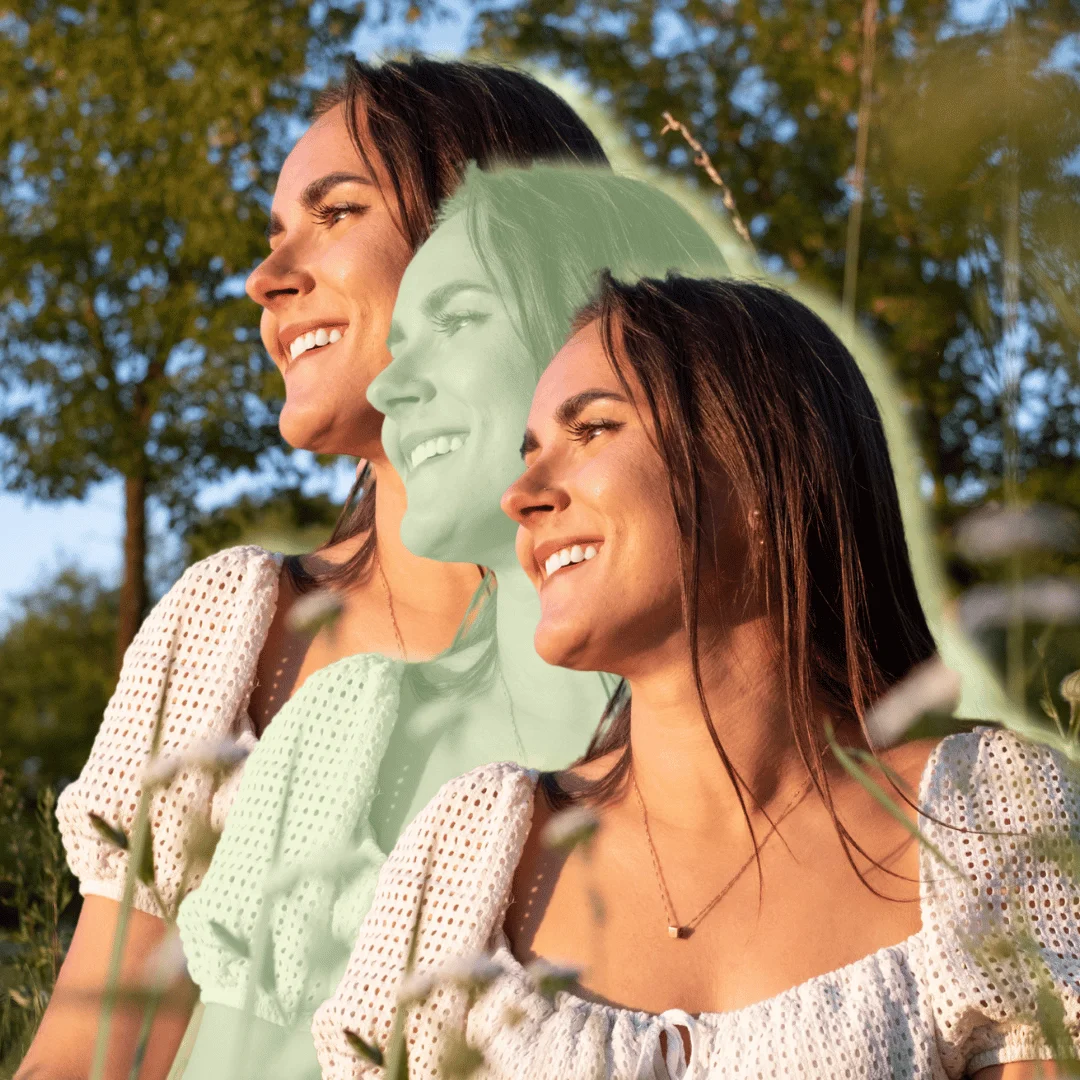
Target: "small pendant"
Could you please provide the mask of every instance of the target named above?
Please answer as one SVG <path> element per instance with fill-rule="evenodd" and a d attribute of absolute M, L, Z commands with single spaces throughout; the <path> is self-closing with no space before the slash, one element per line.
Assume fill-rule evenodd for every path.
<path fill-rule="evenodd" d="M 669 937 L 675 939 L 681 937 L 681 928 L 670 924 L 667 928 Z"/>

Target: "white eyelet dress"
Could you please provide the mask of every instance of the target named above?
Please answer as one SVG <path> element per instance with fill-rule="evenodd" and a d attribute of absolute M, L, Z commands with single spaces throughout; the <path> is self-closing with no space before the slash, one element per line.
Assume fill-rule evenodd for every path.
<path fill-rule="evenodd" d="M 1036 1016 L 1053 997 L 1063 1006 L 1064 1038 L 1076 1042 L 1080 1026 L 1080 890 L 1062 841 L 1080 838 L 1080 777 L 1062 758 L 1000 729 L 982 728 L 942 740 L 927 763 L 920 787 L 920 805 L 942 824 L 923 818 L 923 833 L 958 872 L 947 869 L 924 847 L 921 853 L 921 929 L 906 940 L 745 1008 L 693 1018 L 675 1009 L 658 1015 L 591 1002 L 562 991 L 551 1001 L 539 994 L 507 947 L 502 928 L 514 874 L 530 825 L 537 773 L 510 763 L 481 767 L 447 784 L 403 834 L 383 868 L 374 899 L 337 992 L 315 1015 L 313 1033 L 325 1080 L 339 1080 L 379 1073 L 351 1047 L 346 1030 L 385 1048 L 417 914 L 416 972 L 435 972 L 453 957 L 489 951 L 503 970 L 470 1009 L 465 991 L 445 983 L 411 1012 L 406 1028 L 410 1080 L 435 1080 L 450 1033 L 462 1031 L 485 1058 L 476 1080 L 783 1080 L 790 1077 L 856 1080 L 954 1080 L 991 1064 L 1052 1058 Z M 685 1061 L 679 1027 L 690 1033 L 691 1057 Z M 667 1055 L 660 1055 L 662 1033 L 667 1033 Z"/>
<path fill-rule="evenodd" d="M 249 750 L 258 741 L 247 710 L 259 657 L 276 607 L 281 558 L 253 545 L 224 550 L 191 566 L 151 611 L 125 654 L 122 670 L 88 759 L 78 778 L 64 789 L 58 801 L 57 816 L 69 866 L 79 880 L 81 894 L 121 899 L 128 854 L 105 840 L 91 825 L 91 812 L 128 833 L 133 825 L 163 689 L 166 695 L 159 753 L 166 757 L 181 757 L 201 743 L 231 738 Z M 162 899 L 170 907 L 181 898 L 186 839 L 192 822 L 201 815 L 222 828 L 243 771 L 240 766 L 218 786 L 205 769 L 185 768 L 154 798 L 150 816 L 155 880 Z M 139 881 L 133 901 L 138 910 L 161 916 L 152 891 Z M 199 874 L 192 872 L 186 880 L 185 893 L 199 885 Z"/>

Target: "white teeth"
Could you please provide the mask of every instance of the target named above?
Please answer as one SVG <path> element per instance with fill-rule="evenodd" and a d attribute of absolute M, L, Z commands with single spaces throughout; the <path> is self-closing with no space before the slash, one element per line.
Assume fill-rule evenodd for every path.
<path fill-rule="evenodd" d="M 409 457 L 409 464 L 411 468 L 415 468 L 424 461 L 431 457 L 444 455 L 459 449 L 464 445 L 465 438 L 459 435 L 449 436 L 442 435 L 428 439 L 414 448 Z"/>
<path fill-rule="evenodd" d="M 329 330 L 325 328 L 318 328 L 317 330 L 300 335 L 292 341 L 289 347 L 290 358 L 294 360 L 299 356 L 310 349 L 320 347 L 340 341 L 343 335 L 342 331 L 337 328 Z"/>
<path fill-rule="evenodd" d="M 568 548 L 565 548 L 551 554 L 544 563 L 547 577 L 551 575 L 556 571 L 567 565 L 589 560 L 595 557 L 598 549 L 593 545 L 589 545 L 584 548 L 580 545 L 576 544 Z"/>

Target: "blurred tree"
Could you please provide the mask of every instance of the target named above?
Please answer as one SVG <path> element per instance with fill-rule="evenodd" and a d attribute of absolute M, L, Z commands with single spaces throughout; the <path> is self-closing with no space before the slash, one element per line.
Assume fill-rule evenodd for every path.
<path fill-rule="evenodd" d="M 328 538 L 341 510 L 326 494 L 307 496 L 294 488 L 262 497 L 246 495 L 232 503 L 204 514 L 192 521 L 185 535 L 185 566 L 230 546 L 241 544 L 252 544 L 285 554 L 297 554 L 313 550 Z"/>
<path fill-rule="evenodd" d="M 117 594 L 94 578 L 66 568 L 53 580 L 16 600 L 16 611 L 0 634 L 0 743 L 3 767 L 32 786 L 60 784 L 76 777 L 86 758 L 114 684 L 113 659 L 117 613 Z"/>
<path fill-rule="evenodd" d="M 936 507 L 985 494 L 1004 464 L 1002 366 L 1018 368 L 1020 458 L 1024 473 L 1049 471 L 1062 483 L 1080 455 L 1080 326 L 1076 312 L 1080 190 L 1080 75 L 1076 62 L 1077 0 L 1037 0 L 1013 6 L 1015 38 L 1007 58 L 1004 5 L 980 6 L 980 27 L 960 23 L 956 5 L 946 0 L 903 0 L 883 6 L 876 25 L 877 53 L 856 307 L 895 359 L 932 480 Z M 492 54 L 554 63 L 575 75 L 610 106 L 632 138 L 656 164 L 693 176 L 699 171 L 678 134 L 660 135 L 665 109 L 690 126 L 726 179 L 769 269 L 790 271 L 838 296 L 841 290 L 859 95 L 862 0 L 520 0 L 478 10 L 476 40 Z M 1003 332 L 1009 173 L 1017 156 L 1021 162 L 1013 205 L 1019 218 L 1018 333 L 1009 343 Z"/>
<path fill-rule="evenodd" d="M 242 294 L 243 275 L 263 253 L 265 212 L 292 118 L 307 107 L 314 83 L 304 72 L 333 73 L 329 50 L 350 38 L 358 14 L 323 0 L 216 0 L 16 0 L 0 14 L 0 449 L 0 478 L 6 486 L 46 499 L 81 497 L 96 483 L 123 476 L 125 528 L 115 661 L 118 665 L 147 605 L 146 563 L 147 501 L 157 499 L 177 525 L 191 512 L 196 490 L 239 469 L 291 469 L 276 431 L 272 366 L 258 342 L 256 310 Z"/>

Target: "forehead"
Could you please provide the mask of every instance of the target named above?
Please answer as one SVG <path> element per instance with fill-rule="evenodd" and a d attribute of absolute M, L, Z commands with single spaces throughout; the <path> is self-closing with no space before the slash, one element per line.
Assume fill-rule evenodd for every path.
<path fill-rule="evenodd" d="M 414 308 L 433 290 L 450 281 L 464 280 L 493 287 L 473 249 L 468 236 L 463 215 L 458 214 L 438 227 L 421 247 L 408 266 L 399 291 L 395 314 Z"/>
<path fill-rule="evenodd" d="M 317 119 L 291 150 L 284 163 L 278 178 L 273 201 L 275 209 L 298 200 L 301 193 L 310 182 L 332 172 L 364 173 L 363 164 L 350 139 L 344 116 L 344 106 L 338 105 Z"/>
<path fill-rule="evenodd" d="M 610 389 L 622 393 L 622 387 L 604 351 L 598 321 L 593 321 L 574 334 L 553 358 L 541 377 L 533 399 L 533 416 L 537 417 L 550 415 L 563 400 L 585 389 L 594 388 Z"/>

